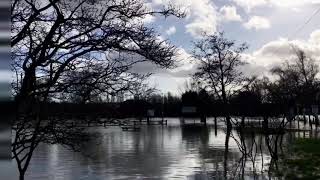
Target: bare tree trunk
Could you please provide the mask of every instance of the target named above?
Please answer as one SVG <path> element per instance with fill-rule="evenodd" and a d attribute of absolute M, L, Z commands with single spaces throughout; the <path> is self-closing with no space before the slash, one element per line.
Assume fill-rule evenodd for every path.
<path fill-rule="evenodd" d="M 232 129 L 231 117 L 228 115 L 226 117 L 227 127 L 228 129 Z"/>
<path fill-rule="evenodd" d="M 305 112 L 305 108 L 303 111 L 303 116 L 304 124 L 305 126 L 307 122 Z"/>
<path fill-rule="evenodd" d="M 311 116 L 312 115 L 308 114 L 309 125 L 312 131 L 313 128 L 312 125 L 312 121 Z"/>
<path fill-rule="evenodd" d="M 228 161 L 229 145 L 229 141 L 231 133 L 231 127 L 227 127 L 226 137 L 225 141 L 225 145 L 224 160 L 224 178 L 227 179 L 229 178 L 227 178 L 228 168 Z"/>
<path fill-rule="evenodd" d="M 300 129 L 300 117 L 296 119 L 296 120 L 298 124 L 297 123 L 298 129 L 299 131 Z M 300 134 L 300 133 L 299 132 L 299 134 Z"/>
<path fill-rule="evenodd" d="M 264 117 L 263 118 L 263 127 L 262 125 L 263 129 L 267 130 L 268 128 L 268 117 L 266 116 Z"/>
<path fill-rule="evenodd" d="M 25 173 L 26 172 L 23 172 L 19 171 L 19 180 L 24 180 L 25 178 L 24 179 Z"/>
<path fill-rule="evenodd" d="M 245 126 L 245 116 L 242 116 L 241 123 L 241 128 L 244 128 Z"/>
<path fill-rule="evenodd" d="M 215 123 L 215 136 L 217 136 L 217 117 L 215 115 L 214 119 Z"/>

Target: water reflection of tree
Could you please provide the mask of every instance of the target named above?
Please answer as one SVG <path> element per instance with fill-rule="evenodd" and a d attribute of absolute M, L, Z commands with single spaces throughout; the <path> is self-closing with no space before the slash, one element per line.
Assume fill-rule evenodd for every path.
<path fill-rule="evenodd" d="M 242 155 L 233 167 L 233 168 L 229 170 L 229 175 L 231 179 L 244 179 L 249 176 L 249 177 L 254 179 L 265 178 L 272 178 L 273 174 L 273 171 L 277 171 L 278 167 L 279 154 L 283 153 L 283 148 L 282 150 L 284 134 L 280 133 L 273 134 L 267 133 L 256 133 L 253 131 L 249 132 L 245 132 L 241 127 L 234 135 L 233 132 L 230 136 L 236 143 L 239 149 L 239 151 Z M 271 158 L 268 164 L 267 157 Z M 225 172 L 226 176 L 228 172 Z M 252 169 L 252 171 L 249 170 Z"/>
<path fill-rule="evenodd" d="M 200 142 L 202 146 L 208 146 L 209 138 L 209 128 L 206 126 L 197 127 L 195 126 L 191 126 L 189 127 L 182 127 L 181 130 L 182 136 L 182 140 L 186 142 L 187 148 L 192 148 L 199 147 L 200 143 L 199 145 Z M 190 147 L 191 146 L 193 147 Z"/>
<path fill-rule="evenodd" d="M 201 172 L 195 172 L 194 176 L 206 179 L 208 176 L 215 179 L 224 179 L 225 173 L 224 167 L 228 167 L 223 163 L 227 162 L 227 166 L 231 162 L 235 160 L 240 158 L 238 151 L 229 151 L 229 146 L 227 149 L 223 146 L 210 146 L 209 141 L 211 132 L 210 127 L 200 127 L 182 128 L 182 138 L 186 143 L 186 148 L 192 150 L 197 149 L 200 157 L 199 158 L 202 167 Z M 219 136 L 224 134 L 220 130 L 219 132 Z M 229 143 L 225 143 L 226 141 L 222 144 L 229 145 Z M 226 149 L 228 150 L 226 153 Z M 206 176 L 202 175 L 206 174 Z M 225 139 L 231 139 L 227 138 Z"/>
<path fill-rule="evenodd" d="M 198 129 L 198 131 L 187 129 L 182 129 L 182 139 L 187 142 L 187 148 L 192 149 L 198 147 L 201 162 L 203 167 L 202 172 L 206 173 L 211 177 L 215 179 L 276 179 L 276 172 L 279 167 L 278 162 L 284 152 L 283 148 L 290 144 L 294 139 L 294 133 L 284 133 L 283 129 L 286 124 L 280 119 L 276 120 L 271 118 L 270 122 L 276 127 L 270 130 L 266 129 L 265 131 L 248 130 L 247 128 L 239 128 L 231 130 L 226 128 L 222 131 L 220 128 L 219 137 L 221 137 L 223 131 L 225 135 L 223 144 L 219 146 L 216 141 L 214 147 L 208 142 L 210 138 L 210 125 L 207 129 L 203 130 Z M 279 123 L 272 123 L 277 121 Z"/>
<path fill-rule="evenodd" d="M 93 141 L 88 142 L 82 153 L 85 157 L 81 156 L 76 156 L 77 160 L 83 164 L 90 164 L 95 172 L 96 173 L 103 173 L 103 176 L 108 176 L 110 179 L 115 178 L 120 175 L 127 178 L 136 178 L 140 176 L 145 178 L 160 177 L 167 173 L 168 169 L 162 167 L 170 167 L 176 160 L 180 160 L 179 156 L 181 156 L 179 144 L 175 144 L 172 142 L 177 142 L 176 140 L 180 138 L 180 128 L 168 126 L 166 128 L 152 126 L 148 127 L 145 127 L 143 131 L 139 132 L 124 132 L 113 130 L 109 132 L 101 131 L 101 138 Z"/>

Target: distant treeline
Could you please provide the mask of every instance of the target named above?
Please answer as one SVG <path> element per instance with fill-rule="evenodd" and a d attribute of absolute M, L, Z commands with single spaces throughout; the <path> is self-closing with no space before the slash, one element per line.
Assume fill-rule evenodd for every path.
<path fill-rule="evenodd" d="M 43 105 L 45 110 L 41 114 L 45 115 L 64 116 L 79 116 L 79 117 L 83 115 L 108 117 L 111 118 L 118 118 L 135 117 L 140 118 L 147 116 L 147 111 L 151 109 L 154 110 L 154 115 L 157 117 L 165 116 L 166 117 L 178 117 L 186 115 L 182 113 L 182 108 L 186 106 L 191 106 L 196 107 L 197 113 L 191 114 L 194 116 L 199 116 L 204 115 L 208 117 L 219 116 L 223 116 L 225 110 L 228 109 L 232 116 L 244 116 L 248 117 L 253 116 L 277 116 L 281 114 L 285 114 L 287 110 L 283 104 L 274 104 L 268 103 L 258 104 L 244 103 L 246 104 L 238 103 L 231 103 L 227 105 L 223 105 L 223 103 L 215 102 L 208 102 L 204 104 L 196 103 L 197 101 L 193 104 L 186 103 L 180 100 L 171 102 L 167 101 L 163 103 L 155 102 L 149 102 L 145 100 L 137 100 L 133 99 L 118 103 L 89 103 L 85 104 L 67 103 L 48 103 Z"/>
<path fill-rule="evenodd" d="M 243 91 L 232 96 L 228 104 L 223 103 L 221 100 L 217 100 L 205 90 L 196 91 L 190 90 L 183 93 L 181 97 L 172 95 L 171 93 L 164 95 L 155 94 L 147 98 L 135 98 L 120 102 L 89 103 L 63 102 L 48 102 L 41 104 L 42 110 L 41 114 L 44 116 L 89 116 L 100 116 L 108 118 L 118 118 L 135 117 L 139 118 L 146 117 L 148 110 L 154 110 L 154 116 L 159 117 L 177 117 L 185 116 L 187 115 L 182 113 L 183 107 L 196 107 L 197 112 L 190 115 L 192 116 L 208 116 L 206 117 L 223 116 L 228 111 L 231 116 L 243 116 L 247 117 L 262 116 L 273 116 L 286 115 L 289 113 L 302 114 L 304 107 L 306 115 L 311 112 L 311 108 L 305 108 L 305 106 L 300 106 L 297 104 L 293 104 L 287 101 L 279 101 L 282 103 L 272 102 L 263 102 L 262 97 L 253 92 L 249 91 Z M 2 113 L 14 113 L 13 108 L 15 103 L 11 102 L 2 102 L 1 105 Z"/>

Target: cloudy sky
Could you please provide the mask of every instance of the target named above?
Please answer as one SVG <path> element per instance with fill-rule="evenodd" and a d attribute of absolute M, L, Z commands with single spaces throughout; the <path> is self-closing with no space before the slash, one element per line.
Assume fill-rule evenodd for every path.
<path fill-rule="evenodd" d="M 200 33 L 204 31 L 208 33 L 213 33 L 219 31 L 224 31 L 227 37 L 235 40 L 240 43 L 245 42 L 249 44 L 249 48 L 243 56 L 244 60 L 251 63 L 244 68 L 246 74 L 265 75 L 272 66 L 281 64 L 293 53 L 290 44 L 294 44 L 305 50 L 311 55 L 320 63 L 320 0 L 149 0 L 147 5 L 153 8 L 158 8 L 171 3 L 187 10 L 187 17 L 183 19 L 179 19 L 172 17 L 165 19 L 162 17 L 146 17 L 145 22 L 150 26 L 154 27 L 159 33 L 159 38 L 166 39 L 179 48 L 179 67 L 171 70 L 162 70 L 150 64 L 145 63 L 135 67 L 134 71 L 145 72 L 153 72 L 154 74 L 150 79 L 150 84 L 154 85 L 163 92 L 171 92 L 178 95 L 184 83 L 195 70 L 195 66 L 189 58 L 192 48 L 192 42 L 200 38 Z"/>

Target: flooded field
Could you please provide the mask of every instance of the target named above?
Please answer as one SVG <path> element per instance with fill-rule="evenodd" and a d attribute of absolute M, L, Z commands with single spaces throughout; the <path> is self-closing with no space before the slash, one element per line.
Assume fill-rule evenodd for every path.
<path fill-rule="evenodd" d="M 277 156 L 282 152 L 284 147 L 289 143 L 297 136 L 308 136 L 308 134 L 288 133 L 281 135 L 266 135 L 251 133 L 241 133 L 234 130 L 231 132 L 230 137 L 226 139 L 226 130 L 224 129 L 223 122 L 219 122 L 217 132 L 215 132 L 212 119 L 209 119 L 207 127 L 189 128 L 184 128 L 180 126 L 178 118 L 165 118 L 169 120 L 167 126 L 142 126 L 141 130 L 137 132 L 123 132 L 120 127 L 96 128 L 91 128 L 90 131 L 98 133 L 98 137 L 89 142 L 83 147 L 82 152 L 73 152 L 59 145 L 49 145 L 43 144 L 39 146 L 34 155 L 26 175 L 26 179 L 33 180 L 40 180 L 44 179 L 59 180 L 65 179 L 72 180 L 87 179 L 94 180 L 117 179 L 186 179 L 192 180 L 213 179 L 279 179 L 272 174 L 270 166 L 275 167 Z M 278 146 L 281 142 L 282 146 Z"/>

